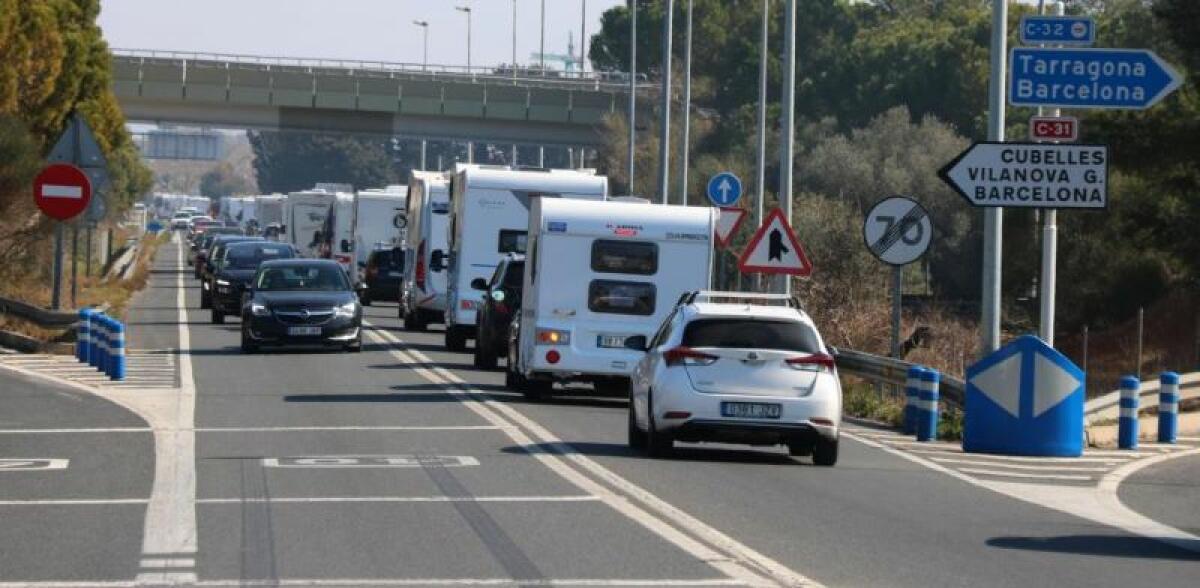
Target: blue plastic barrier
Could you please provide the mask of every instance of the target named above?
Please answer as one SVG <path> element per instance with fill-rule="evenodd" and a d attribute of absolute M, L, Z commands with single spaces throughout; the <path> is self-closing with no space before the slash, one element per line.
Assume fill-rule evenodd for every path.
<path fill-rule="evenodd" d="M 104 331 L 103 324 L 104 314 L 101 312 L 94 312 L 90 315 L 91 323 L 89 330 L 90 339 L 88 363 L 91 367 L 101 368 L 101 350 L 104 338 Z"/>
<path fill-rule="evenodd" d="M 1160 375 L 1160 387 L 1158 425 L 1158 434 L 1157 438 L 1160 443 L 1176 443 L 1177 439 L 1179 399 L 1179 387 L 1180 377 L 1178 373 L 1172 372 L 1165 372 Z"/>
<path fill-rule="evenodd" d="M 90 343 L 90 320 L 91 309 L 84 308 L 79 310 L 79 323 L 77 328 L 76 357 L 80 362 L 87 363 Z"/>
<path fill-rule="evenodd" d="M 906 403 L 904 408 L 903 433 L 907 435 L 911 435 L 917 433 L 917 400 L 921 373 L 926 369 L 917 365 L 908 369 L 905 390 Z"/>
<path fill-rule="evenodd" d="M 1138 421 L 1140 382 L 1135 376 L 1124 376 L 1120 382 L 1120 390 L 1118 430 L 1118 445 L 1120 449 L 1138 449 L 1138 431 L 1139 425 Z"/>
<path fill-rule="evenodd" d="M 940 382 L 940 373 L 932 369 L 926 369 L 921 372 L 918 392 L 917 441 L 923 442 L 932 441 L 937 438 L 939 416 Z"/>
<path fill-rule="evenodd" d="M 112 330 L 110 334 L 109 367 L 108 374 L 111 379 L 117 381 L 125 380 L 126 372 L 125 335 L 125 327 L 123 323 L 114 319 L 112 322 Z"/>

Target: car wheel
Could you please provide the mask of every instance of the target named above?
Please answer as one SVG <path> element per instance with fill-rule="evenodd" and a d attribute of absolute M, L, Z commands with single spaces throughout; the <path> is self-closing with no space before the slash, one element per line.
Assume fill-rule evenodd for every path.
<path fill-rule="evenodd" d="M 490 342 L 492 337 L 481 327 L 475 341 L 474 360 L 475 366 L 481 369 L 490 370 L 494 370 L 497 365 L 497 358 Z"/>
<path fill-rule="evenodd" d="M 629 396 L 628 419 L 628 429 L 627 438 L 629 447 L 635 450 L 641 451 L 646 449 L 647 444 L 647 436 L 646 432 L 642 431 L 637 427 L 636 416 L 632 394 Z"/>
<path fill-rule="evenodd" d="M 254 353 L 258 351 L 258 346 L 250 337 L 247 331 L 249 327 L 243 327 L 241 335 L 241 351 L 244 353 Z"/>
<path fill-rule="evenodd" d="M 458 352 L 462 352 L 466 350 L 466 344 L 467 338 L 465 333 L 461 327 L 447 327 L 445 333 L 445 346 L 449 351 Z"/>
<path fill-rule="evenodd" d="M 552 380 L 532 379 L 521 376 L 522 390 L 524 397 L 529 400 L 538 401 L 543 399 L 551 395 L 553 390 L 553 384 Z"/>
<path fill-rule="evenodd" d="M 821 466 L 832 466 L 836 464 L 838 457 L 838 439 L 831 440 L 821 437 L 814 444 L 812 453 L 813 459 L 813 464 Z"/>
<path fill-rule="evenodd" d="M 651 395 L 647 400 L 647 416 L 648 426 L 646 434 L 646 448 L 649 456 L 657 458 L 663 458 L 668 457 L 673 453 L 674 443 L 673 437 L 668 433 L 657 430 L 657 425 L 654 418 L 654 414 Z"/>
<path fill-rule="evenodd" d="M 202 287 L 200 295 L 200 309 L 209 309 L 211 306 L 211 301 L 210 297 Z"/>
<path fill-rule="evenodd" d="M 225 317 L 224 313 L 214 308 L 211 312 L 211 324 L 225 324 Z"/>
<path fill-rule="evenodd" d="M 787 443 L 789 454 L 794 457 L 802 457 L 812 455 L 813 451 L 813 444 L 814 443 L 802 440 L 794 440 Z"/>

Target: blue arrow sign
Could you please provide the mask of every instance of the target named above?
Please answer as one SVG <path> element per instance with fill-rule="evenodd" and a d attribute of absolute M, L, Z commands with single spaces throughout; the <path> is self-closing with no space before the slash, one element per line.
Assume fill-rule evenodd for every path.
<path fill-rule="evenodd" d="M 736 175 L 731 172 L 726 171 L 717 174 L 711 177 L 707 185 L 707 195 L 709 199 L 715 206 L 722 207 L 729 207 L 734 205 L 740 198 L 742 194 L 742 184 L 740 179 Z"/>
<path fill-rule="evenodd" d="M 1182 82 L 1182 77 L 1152 51 L 1146 50 L 1017 47 L 1011 50 L 1009 90 L 1009 103 L 1015 106 L 1037 106 L 1070 108 L 1147 109 L 1174 91 Z"/>
<path fill-rule="evenodd" d="M 1096 30 L 1094 21 L 1091 17 L 1077 16 L 1048 16 L 1026 15 L 1021 18 L 1020 29 L 1020 39 L 1023 44 L 1090 45 L 1094 43 Z"/>

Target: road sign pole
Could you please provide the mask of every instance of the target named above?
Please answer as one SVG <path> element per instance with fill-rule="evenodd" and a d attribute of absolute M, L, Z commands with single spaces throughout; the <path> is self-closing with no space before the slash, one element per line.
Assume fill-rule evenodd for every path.
<path fill-rule="evenodd" d="M 79 232 L 77 223 L 72 223 L 72 229 L 71 274 L 71 303 L 72 307 L 77 307 L 78 260 L 78 242 Z"/>
<path fill-rule="evenodd" d="M 1042 259 L 1039 300 L 1040 304 L 1040 314 L 1039 337 L 1053 348 L 1055 339 L 1056 295 L 1056 267 L 1057 245 L 1057 210 L 1048 208 L 1045 212 L 1042 236 Z M 1064 13 L 1064 4 L 1060 2 L 1054 2 L 1054 14 L 1061 17 Z M 1061 109 L 1055 108 L 1049 113 L 1054 117 L 1060 117 Z M 1043 7 L 1040 2 L 1039 9 L 1039 14 Z M 1039 107 L 1039 116 L 1043 109 Z"/>
<path fill-rule="evenodd" d="M 53 267 L 52 298 L 51 307 L 55 310 L 61 309 L 61 296 L 63 255 L 64 230 L 62 221 L 57 221 L 55 229 L 55 237 Z"/>
<path fill-rule="evenodd" d="M 636 70 L 637 16 L 637 0 L 629 0 L 630 16 L 630 51 L 629 80 L 629 97 L 627 118 L 629 126 L 628 141 L 628 159 L 627 163 L 628 169 L 628 194 L 636 194 L 634 186 L 636 143 Z M 540 162 L 538 167 L 544 167 Z"/>
<path fill-rule="evenodd" d="M 784 59 L 784 70 L 781 129 L 782 133 L 780 149 L 780 200 L 786 222 L 791 225 L 793 220 L 792 213 L 793 166 L 795 129 L 794 125 L 795 103 L 796 35 L 796 15 L 797 11 L 796 0 L 786 0 L 784 38 L 785 42 Z M 791 294 L 791 280 L 786 274 L 783 278 L 783 294 Z"/>
<path fill-rule="evenodd" d="M 981 346 L 983 354 L 989 354 L 1000 347 L 1001 268 L 1003 213 L 1001 208 L 989 208 L 984 211 L 984 228 L 981 315 Z M 989 140 L 1002 142 L 1005 138 L 1005 83 L 1006 77 L 1008 0 L 993 0 L 993 14 L 991 48 L 991 74 L 989 104 Z"/>
<path fill-rule="evenodd" d="M 891 338 L 891 354 L 893 358 L 900 359 L 900 342 L 899 342 L 901 327 L 902 298 L 903 282 L 903 266 L 893 266 L 892 311 Z"/>
<path fill-rule="evenodd" d="M 754 225 L 756 229 L 761 226 L 764 218 L 766 155 L 766 118 L 767 96 L 767 76 L 770 0 L 763 0 L 762 5 L 760 44 L 758 130 L 757 185 L 756 215 L 754 219 Z M 762 291 L 764 286 L 760 275 L 755 275 L 755 290 Z"/>
<path fill-rule="evenodd" d="M 683 105 L 682 120 L 683 124 L 681 140 L 681 156 L 680 179 L 681 190 L 680 203 L 686 206 L 688 202 L 688 185 L 690 138 L 691 73 L 692 27 L 693 0 L 687 0 L 685 31 L 684 70 L 683 93 Z"/>
<path fill-rule="evenodd" d="M 662 35 L 662 60 L 661 102 L 659 160 L 658 194 L 662 205 L 668 204 L 670 147 L 670 130 L 671 86 L 672 40 L 672 27 L 674 0 L 666 0 L 664 13 Z"/>
<path fill-rule="evenodd" d="M 93 241 L 93 228 L 91 223 L 89 222 L 86 228 L 85 235 L 85 277 L 90 277 L 92 269 Z"/>

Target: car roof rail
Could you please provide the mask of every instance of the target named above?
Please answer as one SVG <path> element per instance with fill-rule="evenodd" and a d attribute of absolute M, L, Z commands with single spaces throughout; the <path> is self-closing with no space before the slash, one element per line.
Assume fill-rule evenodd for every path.
<path fill-rule="evenodd" d="M 761 305 L 780 305 L 804 311 L 797 297 L 783 294 L 702 290 L 698 290 L 686 293 L 680 298 L 680 304 L 690 304 L 698 302 L 706 302 L 713 303 L 717 302 L 754 304 Z"/>

